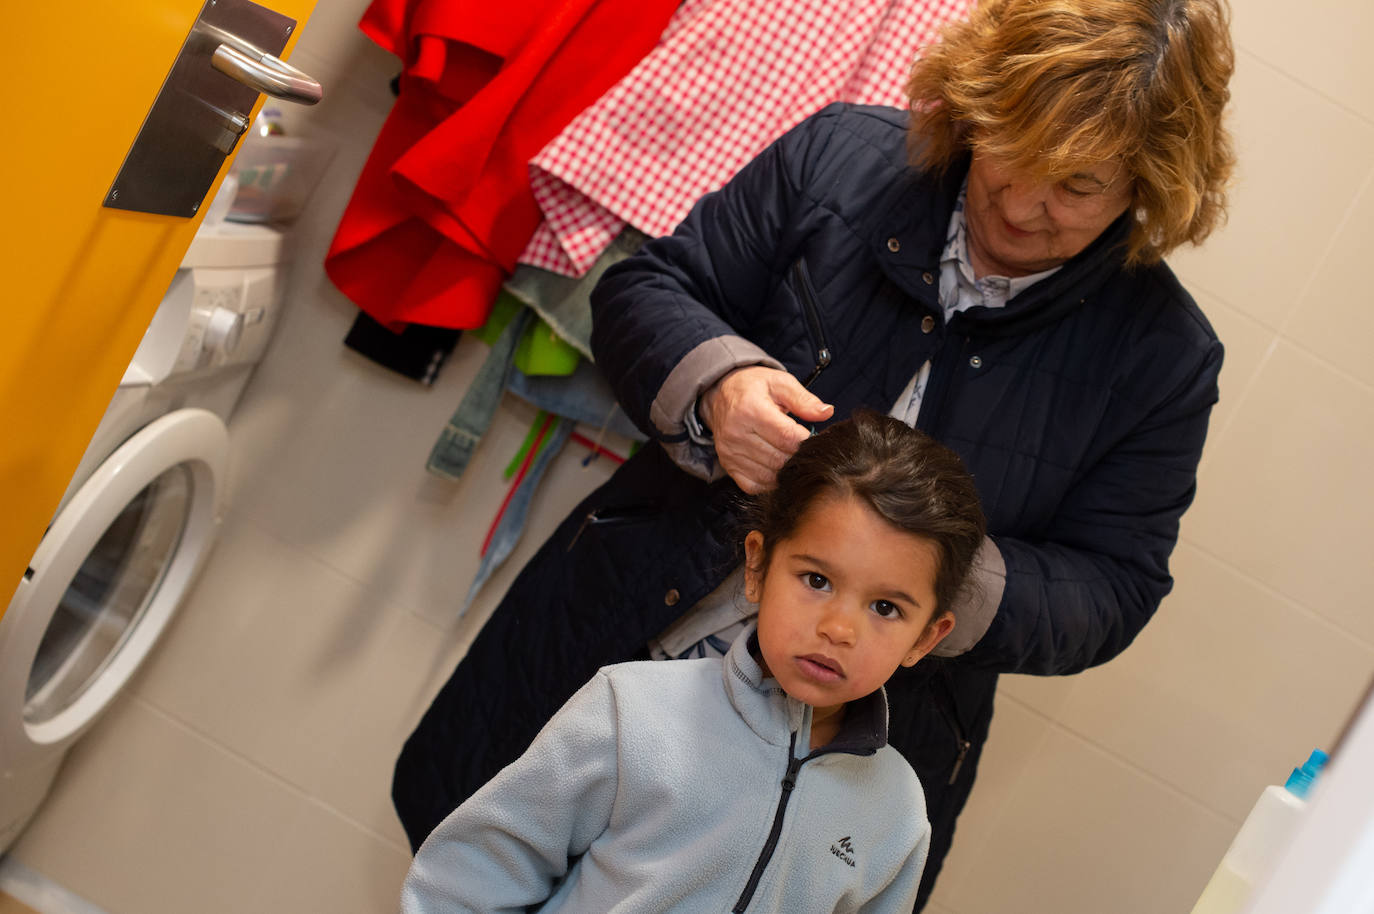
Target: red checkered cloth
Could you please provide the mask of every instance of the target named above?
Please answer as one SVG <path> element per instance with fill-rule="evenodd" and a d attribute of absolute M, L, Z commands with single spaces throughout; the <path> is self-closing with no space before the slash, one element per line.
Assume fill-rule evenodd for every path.
<path fill-rule="evenodd" d="M 772 141 L 813 112 L 834 101 L 904 106 L 903 86 L 918 49 L 934 40 L 944 22 L 967 15 L 969 0 L 683 0 L 654 49 L 629 74 L 564 128 L 530 163 L 531 187 L 544 219 L 518 260 L 569 276 L 582 276 L 627 223 L 654 237 L 670 233 L 701 195 L 721 186 Z"/>

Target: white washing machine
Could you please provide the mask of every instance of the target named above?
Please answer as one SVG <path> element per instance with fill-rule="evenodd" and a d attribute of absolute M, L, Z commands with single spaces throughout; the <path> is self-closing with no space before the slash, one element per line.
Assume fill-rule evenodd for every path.
<path fill-rule="evenodd" d="M 96 719 L 147 656 L 204 563 L 226 505 L 228 437 L 225 423 L 265 348 L 278 314 L 286 251 L 283 233 L 266 226 L 223 223 L 199 231 L 140 345 L 0 623 L 0 852 L 9 846 L 40 806 L 69 747 Z"/>

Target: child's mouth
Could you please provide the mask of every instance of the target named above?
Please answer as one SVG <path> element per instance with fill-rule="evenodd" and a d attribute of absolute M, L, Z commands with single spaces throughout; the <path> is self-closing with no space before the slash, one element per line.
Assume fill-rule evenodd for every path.
<path fill-rule="evenodd" d="M 799 667 L 810 677 L 820 681 L 830 682 L 837 681 L 844 678 L 844 672 L 839 662 L 828 656 L 817 654 L 796 657 Z"/>

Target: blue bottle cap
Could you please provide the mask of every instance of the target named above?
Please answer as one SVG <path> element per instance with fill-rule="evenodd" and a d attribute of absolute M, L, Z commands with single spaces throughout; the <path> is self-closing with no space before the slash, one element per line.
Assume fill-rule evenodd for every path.
<path fill-rule="evenodd" d="M 1328 760 L 1327 754 L 1320 750 L 1313 750 L 1308 760 L 1299 768 L 1294 768 L 1284 786 L 1289 792 L 1298 797 L 1305 799 L 1312 785 Z"/>

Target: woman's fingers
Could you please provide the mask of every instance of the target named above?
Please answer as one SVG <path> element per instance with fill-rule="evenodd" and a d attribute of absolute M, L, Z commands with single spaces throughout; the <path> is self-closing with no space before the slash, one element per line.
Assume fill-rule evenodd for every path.
<path fill-rule="evenodd" d="M 787 415 L 792 412 L 811 422 L 830 417 L 833 409 L 810 393 L 788 373 L 763 366 L 752 366 L 731 372 L 701 397 L 702 416 L 712 431 L 718 458 L 722 467 L 743 490 L 751 494 L 771 489 L 775 483 L 777 470 L 811 432 Z"/>
<path fill-rule="evenodd" d="M 810 422 L 817 422 L 829 419 L 835 407 L 824 402 L 808 390 L 791 374 L 784 372 L 775 372 L 768 380 L 772 397 L 783 411 L 790 413 L 802 420 Z"/>

